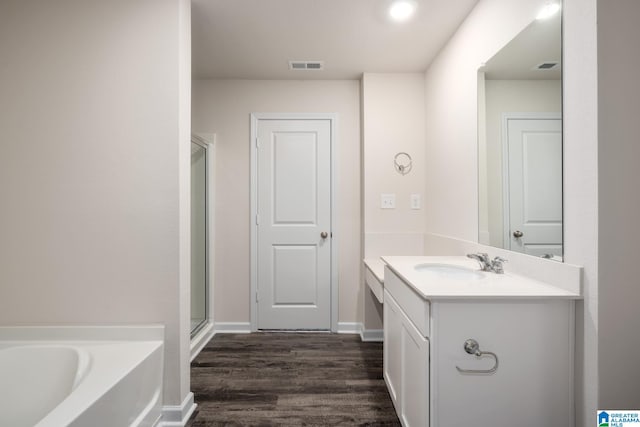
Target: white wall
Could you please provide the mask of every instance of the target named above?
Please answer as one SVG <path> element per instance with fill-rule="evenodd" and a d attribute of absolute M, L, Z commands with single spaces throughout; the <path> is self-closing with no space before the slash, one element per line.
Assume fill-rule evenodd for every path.
<path fill-rule="evenodd" d="M 638 20 L 640 16 L 640 3 L 635 0 L 598 0 L 598 115 L 599 243 L 598 345 L 599 351 L 598 362 L 600 379 L 599 404 L 601 408 L 621 409 L 640 408 L 638 355 L 640 351 L 637 328 L 640 323 L 638 304 L 640 297 L 637 275 L 637 259 L 640 228 L 637 221 L 640 210 L 640 170 L 638 163 L 640 152 L 638 137 L 640 130 L 640 88 L 637 71 L 640 67 L 640 52 L 637 46 L 640 35 Z"/>
<path fill-rule="evenodd" d="M 214 311 L 216 322 L 233 322 L 248 323 L 250 319 L 250 196 L 250 150 L 250 112 L 280 112 L 303 113 L 313 112 L 338 113 L 337 170 L 337 196 L 338 212 L 336 236 L 338 244 L 339 268 L 339 322 L 355 322 L 362 318 L 361 256 L 360 245 L 361 217 L 360 194 L 360 94 L 358 81 L 262 81 L 240 80 L 199 80 L 193 82 L 193 127 L 195 132 L 216 132 L 216 155 L 218 159 L 216 170 L 216 215 L 215 243 L 216 247 L 215 282 L 216 303 Z"/>
<path fill-rule="evenodd" d="M 194 407 L 189 405 L 193 396 L 190 392 L 190 369 L 191 347 L 190 326 L 190 196 L 190 156 L 191 126 L 191 0 L 177 0 L 177 16 L 174 20 L 178 26 L 178 57 L 177 61 L 178 77 L 178 101 L 177 105 L 178 145 L 178 185 L 179 213 L 178 217 L 179 273 L 179 289 L 178 304 L 179 314 L 178 349 L 177 349 L 180 384 L 179 394 L 182 407 L 175 415 L 183 418 L 190 414 Z"/>
<path fill-rule="evenodd" d="M 598 365 L 599 350 L 597 341 L 598 331 L 598 242 L 597 217 L 598 213 L 597 110 L 596 0 L 564 0 L 563 25 L 563 141 L 564 154 L 563 167 L 564 258 L 565 262 L 583 266 L 583 287 L 584 303 L 577 304 L 576 323 L 577 328 L 576 339 L 576 384 L 577 426 L 590 425 L 598 407 L 598 386 L 599 382 Z"/>
<path fill-rule="evenodd" d="M 486 0 L 479 3 L 446 46 L 439 54 L 426 72 L 426 171 L 427 193 L 425 202 L 427 231 L 468 240 L 477 240 L 478 232 L 477 140 L 477 73 L 479 66 L 491 57 L 531 22 L 537 8 L 542 2 L 538 0 L 524 0 L 516 2 L 505 0 Z"/>
<path fill-rule="evenodd" d="M 410 200 L 411 194 L 417 194 L 423 199 L 425 192 L 425 124 L 424 75 L 420 73 L 395 74 L 365 73 L 362 78 L 362 130 L 364 233 L 364 258 L 377 258 L 383 255 L 422 255 L 422 244 L 425 227 L 423 205 L 420 210 L 411 209 Z M 364 329 L 382 329 L 381 306 L 366 287 L 364 297 Z M 403 176 L 397 172 L 394 165 L 394 157 L 399 152 L 406 152 L 412 157 L 412 170 Z M 380 209 L 380 197 L 382 193 L 396 195 L 396 209 Z"/>
<path fill-rule="evenodd" d="M 473 241 L 478 239 L 477 118 L 477 68 L 530 23 L 544 0 L 481 0 L 426 72 L 427 126 L 427 179 L 426 216 L 428 232 Z M 578 304 L 578 314 L 576 387 L 577 425 L 585 425 L 586 420 L 592 420 L 597 404 L 598 375 L 597 370 L 597 169 L 596 96 L 595 0 L 564 0 L 564 94 L 564 170 L 565 262 L 583 266 L 584 304 Z"/>
<path fill-rule="evenodd" d="M 188 301 L 188 273 L 181 275 L 179 259 L 188 259 L 188 235 L 185 252 L 181 251 L 179 229 L 184 218 L 179 192 L 186 176 L 186 221 L 188 225 L 188 139 L 188 91 L 179 93 L 188 77 L 188 52 L 178 43 L 188 35 L 189 2 L 180 0 L 118 0 L 106 2 L 81 0 L 37 1 L 5 0 L 0 3 L 0 125 L 0 196 L 2 203 L 0 222 L 0 325 L 103 324 L 157 323 L 166 325 L 164 405 L 179 405 L 189 391 L 188 328 L 184 342 L 183 328 L 188 326 L 188 313 L 180 307 Z M 187 150 L 186 165 L 178 160 L 179 142 Z"/>
<path fill-rule="evenodd" d="M 425 184 L 425 148 L 424 144 L 425 132 L 424 74 L 385 74 L 365 73 L 362 80 L 363 116 L 364 219 L 365 233 L 424 233 L 425 228 L 423 211 L 410 209 L 410 195 L 415 193 L 424 198 Z M 394 168 L 394 156 L 399 152 L 405 152 L 412 156 L 413 169 L 406 175 L 399 174 Z M 383 192 L 396 195 L 396 209 L 380 209 L 380 196 Z"/>

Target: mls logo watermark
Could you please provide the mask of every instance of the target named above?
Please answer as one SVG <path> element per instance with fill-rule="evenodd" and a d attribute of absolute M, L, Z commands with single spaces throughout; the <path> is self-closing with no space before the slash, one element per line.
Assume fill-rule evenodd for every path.
<path fill-rule="evenodd" d="M 640 411 L 636 410 L 597 410 L 597 427 L 628 427 L 633 426 L 640 427 Z"/>

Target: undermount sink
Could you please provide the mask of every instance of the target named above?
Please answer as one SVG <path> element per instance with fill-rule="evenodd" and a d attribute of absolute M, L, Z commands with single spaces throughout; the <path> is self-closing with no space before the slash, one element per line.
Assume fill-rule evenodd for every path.
<path fill-rule="evenodd" d="M 485 276 L 483 272 L 462 266 L 447 264 L 426 263 L 424 264 L 415 265 L 414 269 L 419 272 L 437 278 L 443 278 L 453 280 L 479 280 L 484 278 Z"/>

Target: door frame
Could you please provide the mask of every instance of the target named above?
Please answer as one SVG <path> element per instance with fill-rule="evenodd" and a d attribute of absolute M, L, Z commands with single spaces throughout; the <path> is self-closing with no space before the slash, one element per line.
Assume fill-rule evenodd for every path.
<path fill-rule="evenodd" d="M 258 228 L 256 221 L 257 213 L 258 181 L 257 146 L 258 124 L 259 120 L 330 120 L 330 177 L 331 205 L 330 209 L 331 221 L 331 243 L 330 300 L 331 332 L 338 332 L 338 304 L 339 300 L 338 275 L 338 241 L 337 224 L 336 181 L 337 159 L 336 146 L 338 119 L 338 113 L 250 113 L 250 140 L 250 245 L 250 327 L 252 332 L 257 331 L 257 306 L 258 270 L 258 244 L 257 240 Z"/>
<path fill-rule="evenodd" d="M 562 113 L 558 112 L 507 112 L 502 114 L 502 133 L 501 137 L 502 143 L 502 178 L 503 222 L 503 247 L 509 250 L 511 246 L 510 221 L 510 201 L 509 190 L 510 186 L 509 173 L 509 149 L 508 126 L 509 120 L 536 120 L 555 119 L 562 120 Z M 561 137 L 564 141 L 564 127 L 562 122 L 561 126 L 562 132 Z M 560 183 L 564 188 L 564 181 Z"/>

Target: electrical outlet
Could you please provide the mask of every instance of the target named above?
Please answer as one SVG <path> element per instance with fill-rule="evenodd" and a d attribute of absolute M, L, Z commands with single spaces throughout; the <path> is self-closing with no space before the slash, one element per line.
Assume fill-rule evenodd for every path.
<path fill-rule="evenodd" d="M 381 209 L 395 209 L 395 194 L 381 194 L 381 206 L 380 204 Z"/>
<path fill-rule="evenodd" d="M 411 209 L 416 210 L 422 209 L 421 208 L 421 198 L 420 194 L 411 194 L 410 198 L 411 208 Z"/>

